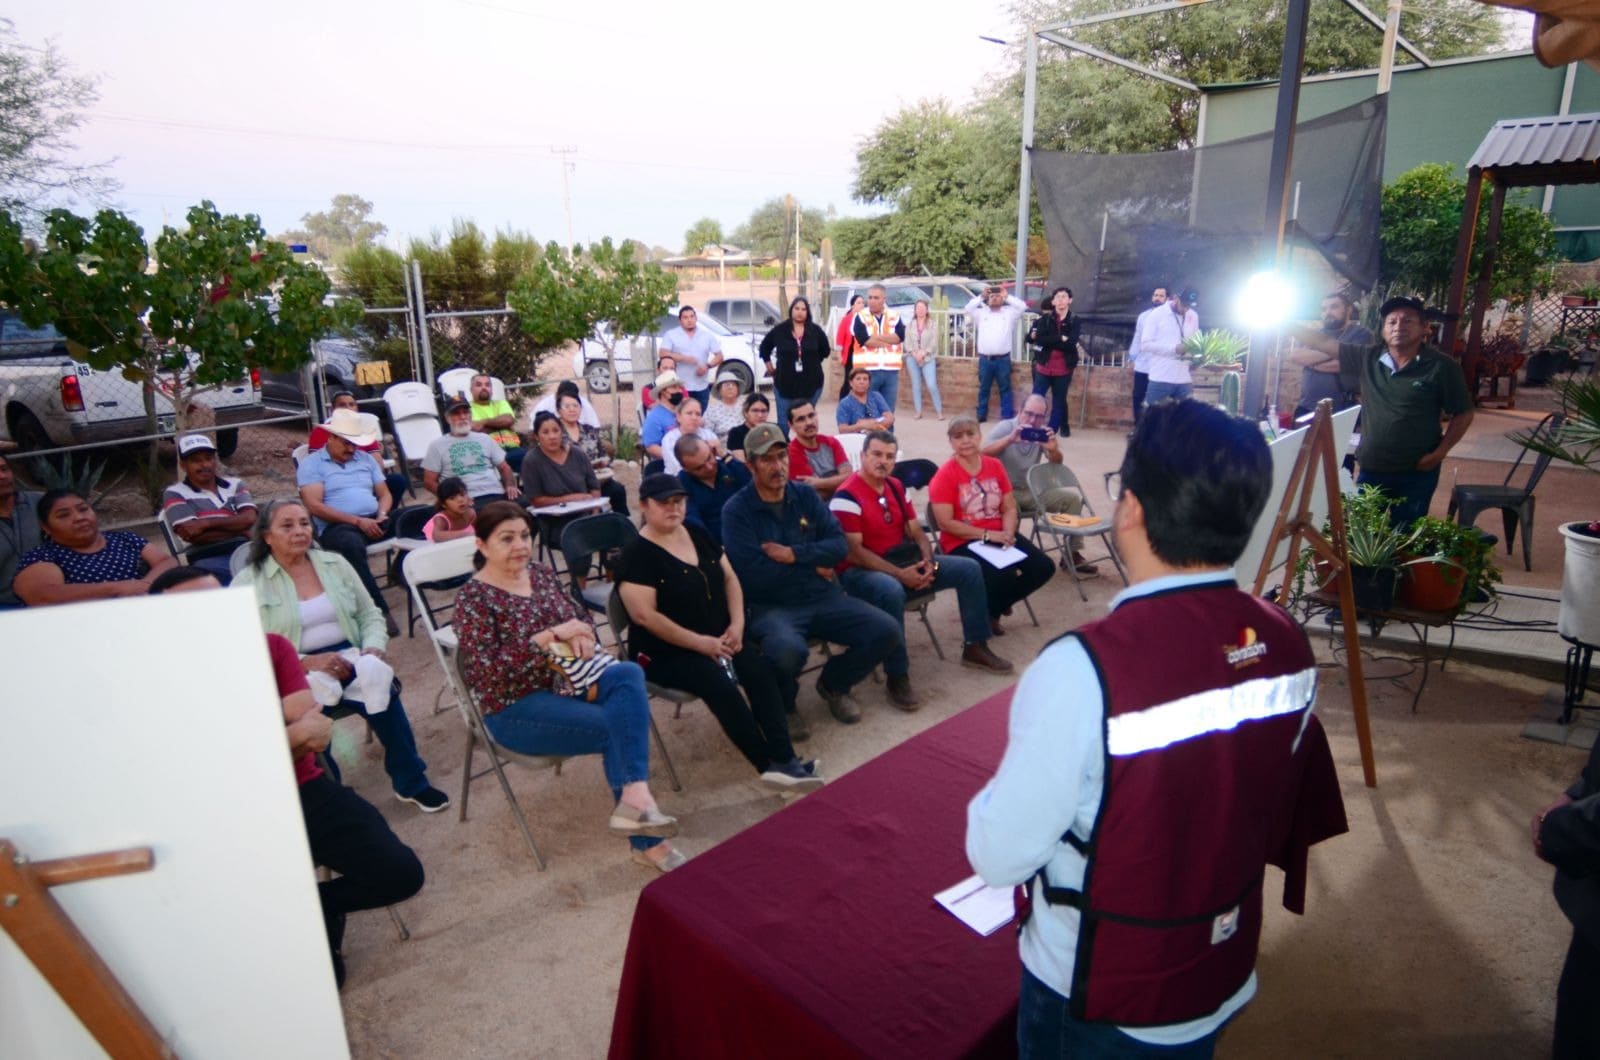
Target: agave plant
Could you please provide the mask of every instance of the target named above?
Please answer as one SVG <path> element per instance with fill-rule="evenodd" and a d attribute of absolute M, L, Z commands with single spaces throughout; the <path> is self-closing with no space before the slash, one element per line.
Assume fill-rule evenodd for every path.
<path fill-rule="evenodd" d="M 1511 439 L 1531 451 L 1581 468 L 1600 469 L 1600 382 L 1592 376 L 1582 380 L 1574 378 L 1553 385 L 1559 395 L 1566 418 L 1561 428 L 1551 437 L 1540 436 L 1534 428 L 1512 434 Z"/>
<path fill-rule="evenodd" d="M 1248 339 L 1223 329 L 1196 332 L 1185 341 L 1185 349 L 1198 367 L 1229 365 L 1237 364 L 1248 348 Z"/>

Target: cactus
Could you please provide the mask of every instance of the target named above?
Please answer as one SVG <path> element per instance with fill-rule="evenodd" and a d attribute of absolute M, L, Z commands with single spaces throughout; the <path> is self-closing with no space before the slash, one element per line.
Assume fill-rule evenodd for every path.
<path fill-rule="evenodd" d="M 1222 376 L 1220 384 L 1219 405 L 1229 416 L 1239 416 L 1241 400 L 1241 374 L 1236 371 L 1229 371 Z"/>
<path fill-rule="evenodd" d="M 946 326 L 936 332 L 935 347 L 935 357 L 949 355 L 950 333 L 948 312 L 950 308 L 949 300 L 942 287 L 937 287 L 930 299 L 930 314 L 934 320 L 946 320 Z"/>

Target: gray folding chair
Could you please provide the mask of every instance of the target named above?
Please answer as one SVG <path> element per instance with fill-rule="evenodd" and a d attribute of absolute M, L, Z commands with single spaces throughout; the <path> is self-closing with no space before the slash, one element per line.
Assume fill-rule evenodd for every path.
<path fill-rule="evenodd" d="M 1106 546 L 1106 555 L 1112 562 L 1126 586 L 1127 578 L 1111 537 L 1112 523 L 1108 518 L 1097 518 L 1075 474 L 1063 463 L 1042 462 L 1031 467 L 1026 475 L 1028 488 L 1039 507 L 1034 522 L 1035 532 L 1053 535 L 1060 539 L 1060 565 L 1069 572 L 1082 601 L 1088 601 L 1071 554 L 1076 542 L 1092 537 L 1099 537 Z M 1096 520 L 1090 525 L 1074 527 L 1059 526 L 1052 522 L 1041 501 L 1050 490 L 1073 489 L 1083 498 L 1081 513 Z"/>

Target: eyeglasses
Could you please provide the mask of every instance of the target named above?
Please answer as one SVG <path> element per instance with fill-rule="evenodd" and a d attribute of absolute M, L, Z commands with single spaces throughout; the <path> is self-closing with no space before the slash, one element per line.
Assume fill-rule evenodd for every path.
<path fill-rule="evenodd" d="M 1019 418 L 1026 418 L 1032 420 L 1042 420 L 1046 417 L 1046 413 L 1027 410 L 1028 409 L 1024 409 L 1019 412 Z"/>
<path fill-rule="evenodd" d="M 1105 472 L 1104 477 L 1105 488 L 1109 499 L 1114 503 L 1119 499 L 1122 488 L 1120 472 Z"/>
<path fill-rule="evenodd" d="M 887 496 L 881 495 L 877 498 L 879 504 L 882 509 L 882 516 L 884 524 L 890 524 L 894 520 L 889 508 Z"/>

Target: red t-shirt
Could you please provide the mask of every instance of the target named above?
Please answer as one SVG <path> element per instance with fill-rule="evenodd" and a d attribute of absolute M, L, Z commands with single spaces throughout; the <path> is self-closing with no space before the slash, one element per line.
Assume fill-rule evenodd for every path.
<path fill-rule="evenodd" d="M 791 438 L 788 449 L 789 455 L 789 478 L 794 481 L 804 477 L 821 477 L 834 474 L 840 469 L 848 466 L 848 458 L 843 447 L 836 438 L 819 434 L 817 437 L 819 450 L 825 447 L 829 449 L 834 457 L 834 469 L 819 471 L 814 468 L 811 459 L 812 450 L 808 450 L 797 437 Z"/>
<path fill-rule="evenodd" d="M 266 638 L 273 667 L 279 698 L 285 698 L 296 692 L 310 690 L 298 653 L 291 641 L 279 634 L 267 633 Z M 294 760 L 294 765 L 297 784 L 303 784 L 321 775 L 323 771 L 316 761 L 315 752 L 307 751 Z"/>
<path fill-rule="evenodd" d="M 930 503 L 952 505 L 954 518 L 985 530 L 1002 531 L 1003 496 L 1012 492 L 1012 486 L 1003 464 L 994 457 L 982 456 L 980 468 L 976 475 L 968 474 L 954 457 L 941 467 L 929 484 Z M 941 530 L 941 548 L 949 552 L 963 544 L 965 540 Z"/>
<path fill-rule="evenodd" d="M 863 547 L 881 557 L 907 539 L 904 527 L 907 521 L 915 519 L 915 514 L 898 482 L 891 478 L 886 481 L 884 492 L 881 496 L 858 474 L 853 474 L 840 485 L 829 504 L 829 508 L 846 534 L 861 534 Z M 847 558 L 836 569 L 843 571 L 852 565 Z"/>

